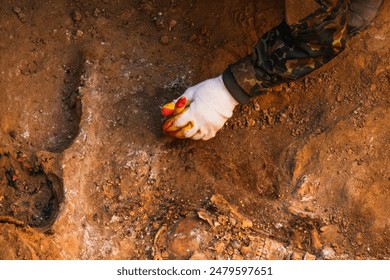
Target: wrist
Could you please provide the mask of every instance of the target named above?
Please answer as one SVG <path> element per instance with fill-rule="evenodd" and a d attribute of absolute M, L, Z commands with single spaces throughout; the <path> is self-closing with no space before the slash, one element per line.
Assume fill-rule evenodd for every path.
<path fill-rule="evenodd" d="M 238 103 L 243 105 L 249 103 L 250 99 L 249 95 L 240 87 L 235 78 L 231 70 L 230 65 L 223 73 L 221 76 L 225 87 L 233 98 L 238 102 Z"/>
<path fill-rule="evenodd" d="M 230 92 L 226 86 L 223 80 L 223 76 L 221 75 L 217 77 L 217 78 L 221 85 L 221 90 L 224 94 L 224 99 L 228 105 L 234 108 L 235 106 L 239 104 L 239 103 Z"/>

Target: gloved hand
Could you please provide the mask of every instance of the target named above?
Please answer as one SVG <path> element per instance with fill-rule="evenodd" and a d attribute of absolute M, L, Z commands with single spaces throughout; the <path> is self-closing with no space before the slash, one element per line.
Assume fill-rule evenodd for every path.
<path fill-rule="evenodd" d="M 231 95 L 223 83 L 222 75 L 215 78 L 207 80 L 187 89 L 183 95 L 178 99 L 163 106 L 161 111 L 163 115 L 170 118 L 163 124 L 163 131 L 174 137 L 181 138 L 190 138 L 196 140 L 207 140 L 215 136 L 216 132 L 221 129 L 227 120 L 232 116 L 234 108 L 238 103 Z"/>

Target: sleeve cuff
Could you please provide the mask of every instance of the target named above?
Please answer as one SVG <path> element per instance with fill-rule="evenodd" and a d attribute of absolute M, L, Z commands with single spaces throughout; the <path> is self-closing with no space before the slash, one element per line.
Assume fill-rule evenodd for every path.
<path fill-rule="evenodd" d="M 238 84 L 231 70 L 230 66 L 223 72 L 222 77 L 223 81 L 226 87 L 230 93 L 236 100 L 236 101 L 242 105 L 246 104 L 250 101 L 250 97 Z"/>

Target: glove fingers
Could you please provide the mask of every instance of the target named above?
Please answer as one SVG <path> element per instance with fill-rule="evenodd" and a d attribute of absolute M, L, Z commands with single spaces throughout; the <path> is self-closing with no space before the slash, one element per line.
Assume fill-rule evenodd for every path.
<path fill-rule="evenodd" d="M 185 114 L 187 111 L 189 107 L 187 107 L 179 114 L 172 117 L 165 121 L 163 125 L 163 131 L 166 132 L 172 132 L 177 131 L 183 127 L 190 123 L 190 120 L 185 120 L 189 117 L 185 118 L 186 115 Z M 184 120 L 183 122 L 183 118 L 184 116 Z"/>
<path fill-rule="evenodd" d="M 199 140 L 203 138 L 204 136 L 202 132 L 199 131 L 195 133 L 191 138 L 191 139 L 195 140 Z"/>
<path fill-rule="evenodd" d="M 175 122 L 175 126 L 179 127 L 179 128 L 183 127 L 189 123 L 191 122 L 195 125 L 193 113 L 191 109 L 191 106 L 187 107 L 178 115 L 177 116 L 178 117 Z M 176 118 L 176 116 L 174 117 Z"/>
<path fill-rule="evenodd" d="M 174 112 L 175 107 L 175 103 L 173 102 L 171 102 L 166 104 L 162 107 L 161 112 L 164 117 L 170 117 Z"/>
<path fill-rule="evenodd" d="M 179 114 L 190 104 L 190 100 L 188 99 L 184 96 L 181 96 L 176 102 L 174 101 L 166 104 L 162 107 L 161 112 L 164 117 L 168 117 L 175 116 Z"/>
<path fill-rule="evenodd" d="M 214 137 L 215 137 L 216 133 L 212 132 L 214 133 L 211 133 L 204 135 L 201 139 L 205 141 L 210 139 Z"/>
<path fill-rule="evenodd" d="M 189 104 L 189 102 L 186 97 L 182 96 L 184 97 L 179 98 L 176 103 L 175 106 L 173 113 L 173 116 L 180 114 Z"/>
<path fill-rule="evenodd" d="M 168 134 L 174 137 L 182 139 L 185 138 L 189 138 L 186 135 L 186 133 L 187 131 L 192 129 L 193 127 L 193 123 L 191 122 L 187 124 L 187 125 L 176 131 L 170 132 L 168 132 Z"/>
<path fill-rule="evenodd" d="M 179 116 L 174 116 L 176 117 L 173 117 L 169 119 L 164 122 L 163 127 L 162 127 L 164 132 L 176 131 L 181 127 L 177 127 L 175 124 L 176 121 Z"/>
<path fill-rule="evenodd" d="M 187 138 L 191 138 L 199 132 L 199 128 L 200 127 L 196 126 L 195 125 L 192 121 L 191 123 L 193 124 L 192 128 L 186 131 L 185 136 Z"/>

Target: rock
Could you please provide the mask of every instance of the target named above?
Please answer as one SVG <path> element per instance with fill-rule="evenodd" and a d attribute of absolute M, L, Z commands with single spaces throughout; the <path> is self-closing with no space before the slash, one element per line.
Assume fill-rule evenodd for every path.
<path fill-rule="evenodd" d="M 19 14 L 18 12 L 18 17 L 22 23 L 23 23 L 27 22 L 27 18 L 25 13 L 21 12 Z"/>
<path fill-rule="evenodd" d="M 303 253 L 299 252 L 293 252 L 292 256 L 291 257 L 292 260 L 303 260 Z"/>
<path fill-rule="evenodd" d="M 311 231 L 311 237 L 312 245 L 313 249 L 318 250 L 320 250 L 322 248 L 322 244 L 321 244 L 318 232 L 315 228 L 312 230 Z"/>
<path fill-rule="evenodd" d="M 266 238 L 264 243 L 264 247 L 262 249 L 261 255 L 261 259 L 266 260 L 283 260 L 288 258 L 288 252 L 287 250 L 282 243 L 276 241 L 268 238 Z"/>
<path fill-rule="evenodd" d="M 306 252 L 303 258 L 305 260 L 316 260 L 316 256 L 311 254 L 307 252 Z"/>
<path fill-rule="evenodd" d="M 14 7 L 14 12 L 18 14 L 22 12 L 22 9 L 19 7 Z"/>
<path fill-rule="evenodd" d="M 171 19 L 169 23 L 169 30 L 173 29 L 177 24 L 177 21 L 175 19 Z"/>
<path fill-rule="evenodd" d="M 238 219 L 239 223 L 239 225 L 243 228 L 250 228 L 253 226 L 253 222 L 248 218 L 243 215 L 234 207 L 229 204 L 222 195 L 218 194 L 216 194 L 211 197 L 211 201 L 221 212 L 228 213 L 230 212 L 232 214 Z M 231 222 L 232 224 L 232 220 L 236 220 L 231 217 L 230 223 Z"/>
<path fill-rule="evenodd" d="M 173 229 L 169 232 L 167 240 L 167 250 L 169 254 L 171 259 L 188 259 L 196 250 L 200 249 L 202 245 L 206 245 L 210 242 L 211 238 L 207 230 L 208 228 L 207 224 L 202 220 L 196 217 L 189 217 L 191 218 L 186 218 L 180 221 L 174 225 Z"/>
<path fill-rule="evenodd" d="M 322 257 L 326 260 L 331 260 L 336 258 L 336 254 L 334 250 L 330 247 L 329 246 L 325 246 L 321 253 Z"/>
<path fill-rule="evenodd" d="M 253 118 L 249 118 L 247 124 L 248 122 L 248 126 L 250 127 L 253 127 L 254 126 L 256 122 Z"/>
<path fill-rule="evenodd" d="M 168 45 L 169 43 L 169 37 L 167 35 L 163 35 L 162 37 L 161 35 L 160 42 L 162 45 Z"/>
<path fill-rule="evenodd" d="M 221 241 L 222 242 L 217 243 L 214 247 L 215 250 L 217 254 L 222 254 L 220 253 L 224 252 L 226 245 L 225 243 Z"/>
<path fill-rule="evenodd" d="M 213 217 L 212 216 L 207 210 L 203 209 L 199 209 L 197 212 L 199 218 L 205 221 L 212 227 L 214 227 Z"/>
<path fill-rule="evenodd" d="M 73 15 L 73 20 L 76 22 L 80 22 L 82 20 L 82 16 L 80 12 L 79 11 L 75 11 Z"/>
<path fill-rule="evenodd" d="M 79 38 L 83 36 L 84 35 L 83 31 L 79 30 L 77 30 L 76 35 L 75 34 L 76 38 Z"/>

